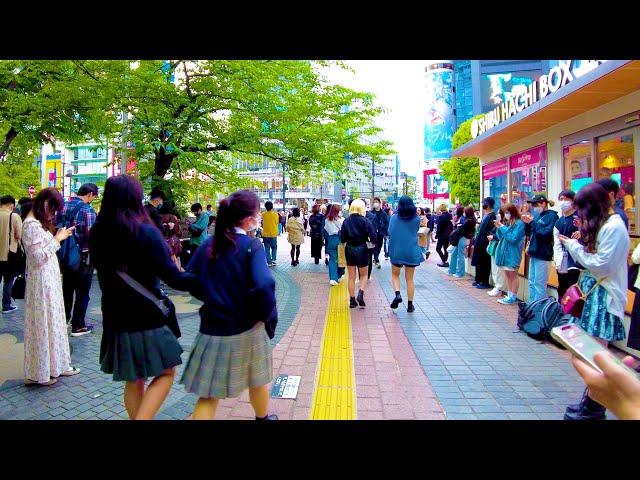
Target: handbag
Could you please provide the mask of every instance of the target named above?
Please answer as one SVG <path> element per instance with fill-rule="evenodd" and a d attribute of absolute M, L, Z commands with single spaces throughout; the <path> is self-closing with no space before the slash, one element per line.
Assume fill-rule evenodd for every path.
<path fill-rule="evenodd" d="M 563 312 L 577 318 L 581 317 L 585 302 L 587 298 L 604 279 L 604 278 L 597 281 L 591 289 L 585 295 L 577 284 L 579 284 L 579 280 L 583 273 L 581 273 L 577 283 L 568 288 L 561 301 Z"/>
<path fill-rule="evenodd" d="M 11 295 L 13 299 L 25 299 L 26 283 L 26 279 L 24 274 L 20 274 L 20 275 L 16 277 L 12 288 Z"/>
<path fill-rule="evenodd" d="M 563 255 L 560 266 L 558 267 L 557 272 L 561 274 L 569 273 L 568 272 L 568 257 L 569 255 L 567 251 L 563 249 Z"/>
<path fill-rule="evenodd" d="M 346 261 L 345 246 L 343 243 L 339 243 L 337 251 L 338 251 L 338 267 L 341 268 L 346 268 Z"/>
<path fill-rule="evenodd" d="M 491 240 L 487 246 L 487 251 L 488 255 L 492 257 L 495 256 L 496 250 L 497 249 L 498 241 L 494 240 Z"/>
<path fill-rule="evenodd" d="M 166 325 L 178 339 L 181 337 L 181 332 L 177 320 L 175 306 L 166 293 L 162 292 L 161 298 L 159 298 L 141 284 L 126 273 L 118 270 L 118 275 L 132 288 L 140 294 L 152 302 L 160 311 L 166 319 Z"/>
<path fill-rule="evenodd" d="M 420 227 L 418 230 L 418 235 L 426 235 L 429 231 L 428 227 Z"/>
<path fill-rule="evenodd" d="M 26 266 L 26 256 L 23 248 L 20 241 L 18 242 L 17 251 L 13 252 L 9 249 L 8 253 L 7 264 L 9 268 L 9 272 L 14 275 L 24 274 Z M 9 219 L 9 234 L 8 241 L 10 246 L 12 235 L 12 223 L 11 219 L 13 214 L 15 213 L 11 213 Z"/>

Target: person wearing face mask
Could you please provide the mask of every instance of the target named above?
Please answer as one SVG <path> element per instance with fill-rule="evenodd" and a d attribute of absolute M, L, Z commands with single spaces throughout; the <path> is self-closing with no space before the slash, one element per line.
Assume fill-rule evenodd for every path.
<path fill-rule="evenodd" d="M 554 202 L 550 201 L 543 195 L 535 195 L 526 202 L 531 205 L 533 215 L 529 214 L 522 215 L 522 221 L 526 224 L 525 233 L 530 239 L 529 246 L 527 252 L 530 258 L 529 273 L 529 302 L 545 297 L 546 293 L 549 269 L 553 256 L 554 234 L 553 230 L 558 219 L 558 215 L 554 210 L 550 210 L 548 206 L 553 206 Z"/>
<path fill-rule="evenodd" d="M 373 203 L 373 209 L 369 212 L 367 216 L 375 227 L 376 233 L 376 239 L 375 246 L 373 250 L 373 262 L 379 270 L 381 267 L 379 259 L 379 255 L 383 245 L 385 237 L 388 237 L 389 217 L 381 208 L 381 202 L 380 198 L 376 197 Z"/>
<path fill-rule="evenodd" d="M 568 288 L 577 282 L 582 268 L 572 257 L 560 241 L 560 235 L 564 236 L 568 238 L 578 238 L 579 229 L 576 220 L 578 216 L 573 204 L 575 196 L 575 192 L 568 190 L 563 190 L 558 197 L 559 201 L 559 206 L 562 214 L 556 222 L 553 232 L 554 236 L 554 263 L 557 270 L 558 278 L 558 298 L 562 299 Z"/>
<path fill-rule="evenodd" d="M 520 213 L 514 204 L 508 204 L 503 207 L 504 211 L 504 224 L 499 220 L 494 221 L 495 229 L 495 237 L 499 242 L 496 248 L 495 257 L 495 262 L 497 267 L 502 270 L 506 278 L 508 291 L 506 296 L 497 302 L 506 305 L 517 303 L 517 294 L 519 285 L 518 270 L 521 262 L 523 245 L 525 240 L 525 227 L 520 217 Z"/>
<path fill-rule="evenodd" d="M 487 247 L 489 243 L 488 237 L 494 229 L 494 222 L 496 219 L 496 215 L 493 209 L 496 201 L 491 197 L 485 197 L 482 203 L 482 206 L 484 215 L 480 224 L 476 237 L 471 263 L 476 269 L 474 286 L 479 289 L 490 289 L 489 278 L 491 271 L 491 258 L 487 251 Z"/>
<path fill-rule="evenodd" d="M 161 214 L 159 212 L 160 208 L 161 208 L 166 197 L 165 193 L 156 187 L 150 192 L 150 199 L 145 208 L 149 216 L 153 222 L 158 228 L 163 233 L 163 226 Z"/>

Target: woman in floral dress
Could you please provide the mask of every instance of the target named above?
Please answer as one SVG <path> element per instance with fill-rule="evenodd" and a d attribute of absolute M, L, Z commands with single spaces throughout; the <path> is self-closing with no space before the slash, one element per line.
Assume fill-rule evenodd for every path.
<path fill-rule="evenodd" d="M 48 188 L 41 191 L 34 200 L 32 209 L 23 224 L 22 242 L 26 253 L 27 267 L 25 301 L 24 360 L 25 384 L 52 385 L 58 376 L 73 376 L 81 371 L 77 368 L 71 367 L 69 345 L 59 265 L 56 253 L 61 243 L 73 233 L 73 228 L 62 228 L 54 235 L 56 213 L 62 211 L 64 205 L 63 196 L 54 188 Z"/>

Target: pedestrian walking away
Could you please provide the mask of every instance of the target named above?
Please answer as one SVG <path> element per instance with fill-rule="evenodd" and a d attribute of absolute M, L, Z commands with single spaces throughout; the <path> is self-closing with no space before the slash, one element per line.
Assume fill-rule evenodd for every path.
<path fill-rule="evenodd" d="M 577 210 L 580 226 L 580 240 L 560 235 L 559 239 L 573 259 L 585 268 L 578 280 L 578 287 L 586 297 L 580 318 L 574 322 L 605 346 L 610 342 L 624 340 L 626 336 L 623 320 L 627 296 L 627 285 L 628 281 L 627 260 L 630 244 L 630 240 L 624 221 L 614 210 L 607 191 L 598 183 L 591 183 L 581 188 L 575 197 L 574 204 Z M 586 388 L 580 403 L 567 407 L 564 419 L 571 420 L 605 419 L 606 408 L 589 396 L 589 392 Z"/>
<path fill-rule="evenodd" d="M 349 217 L 344 221 L 340 232 L 341 242 L 345 244 L 345 254 L 348 272 L 348 287 L 350 298 L 350 308 L 354 308 L 358 306 L 365 307 L 364 294 L 367 282 L 367 269 L 369 265 L 369 254 L 367 246 L 367 242 L 371 243 L 376 241 L 376 235 L 375 228 L 371 222 L 366 216 L 366 209 L 364 201 L 359 199 L 352 202 L 349 209 Z M 356 300 L 355 293 L 356 269 L 358 273 L 359 283 L 359 292 Z"/>
<path fill-rule="evenodd" d="M 344 269 L 338 268 L 338 250 L 340 243 L 340 233 L 343 222 L 341 215 L 341 207 L 337 204 L 333 204 L 330 209 L 327 217 L 324 223 L 324 227 L 326 243 L 326 251 L 329 256 L 329 279 L 332 286 L 336 285 L 343 279 Z"/>
<path fill-rule="evenodd" d="M 288 241 L 291 245 L 291 265 L 295 266 L 299 265 L 300 247 L 304 242 L 304 237 L 305 233 L 303 221 L 301 215 L 300 209 L 296 207 L 292 212 L 292 216 L 287 220 L 286 227 L 288 234 Z"/>
<path fill-rule="evenodd" d="M 177 339 L 180 335 L 174 307 L 166 293 L 161 290 L 159 278 L 173 289 L 185 291 L 195 287 L 195 276 L 187 272 L 180 272 L 173 261 L 166 241 L 142 207 L 143 190 L 139 181 L 129 175 L 112 176 L 106 181 L 103 201 L 90 237 L 90 248 L 102 293 L 103 334 L 101 340 L 99 359 L 101 371 L 111 375 L 114 381 L 124 382 L 124 405 L 131 420 L 153 419 L 165 400 L 174 381 L 175 367 L 182 363 L 181 355 L 183 350 Z M 147 386 L 147 378 L 153 378 Z"/>
<path fill-rule="evenodd" d="M 444 268 L 449 267 L 448 259 L 449 257 L 448 249 L 450 241 L 450 236 L 453 230 L 452 216 L 448 211 L 445 204 L 440 204 L 440 213 L 436 222 L 436 238 L 437 242 L 436 247 L 436 251 L 441 259 L 441 263 L 437 265 Z"/>
<path fill-rule="evenodd" d="M 415 290 L 414 278 L 415 268 L 424 260 L 418 242 L 418 231 L 420 227 L 421 220 L 417 214 L 417 210 L 410 197 L 403 196 L 399 199 L 397 211 L 391 218 L 389 226 L 389 250 L 392 266 L 392 282 L 395 292 L 395 297 L 390 306 L 395 310 L 402 301 L 400 290 L 400 272 L 404 267 L 408 301 L 407 308 L 408 313 L 416 310 L 413 302 Z"/>
<path fill-rule="evenodd" d="M 3 283 L 2 296 L 2 314 L 9 314 L 15 312 L 18 307 L 12 304 L 11 294 L 15 279 L 18 274 L 23 273 L 24 265 L 24 261 L 22 249 L 20 243 L 22 235 L 22 220 L 20 216 L 14 212 L 16 200 L 11 196 L 3 196 L 0 200 L 0 279 Z"/>
<path fill-rule="evenodd" d="M 483 213 L 484 214 L 476 235 L 471 263 L 476 269 L 474 286 L 479 289 L 490 289 L 489 279 L 491 272 L 491 257 L 487 251 L 489 243 L 488 237 L 495 229 L 494 223 L 496 219 L 496 215 L 494 211 L 495 200 L 491 197 L 486 197 L 483 201 L 482 205 Z"/>
<path fill-rule="evenodd" d="M 323 228 L 325 217 L 320 212 L 320 208 L 316 203 L 312 208 L 312 214 L 309 218 L 309 222 L 311 242 L 311 256 L 314 260 L 315 264 L 319 264 L 322 255 L 323 237 Z"/>
<path fill-rule="evenodd" d="M 269 266 L 275 266 L 277 262 L 277 239 L 279 232 L 279 226 L 280 216 L 273 209 L 273 203 L 270 201 L 265 201 L 265 207 L 266 211 L 262 216 L 262 239 L 265 251 L 266 261 Z"/>
<path fill-rule="evenodd" d="M 553 231 L 559 215 L 548 207 L 555 205 L 553 201 L 548 201 L 544 195 L 536 195 L 527 201 L 531 206 L 532 214 L 522 214 L 522 220 L 525 224 L 525 233 L 530 239 L 527 253 L 530 259 L 529 268 L 529 301 L 531 302 L 546 296 L 549 268 L 553 259 L 553 246 L 554 242 Z"/>
<path fill-rule="evenodd" d="M 54 236 L 56 214 L 64 209 L 64 201 L 61 194 L 55 188 L 51 187 L 40 191 L 34 200 L 32 208 L 23 225 L 22 240 L 26 255 L 26 278 L 24 336 L 24 375 L 26 384 L 53 385 L 59 376 L 70 376 L 78 374 L 81 370 L 71 366 L 70 353 L 59 264 L 56 253 L 60 248 L 60 244 L 72 235 L 75 227 L 59 228 Z"/>
<path fill-rule="evenodd" d="M 197 276 L 198 282 L 190 292 L 205 303 L 200 310 L 200 329 L 194 341 L 181 381 L 187 392 L 198 395 L 192 418 L 196 420 L 209 420 L 214 418 L 220 399 L 239 397 L 247 388 L 256 420 L 278 420 L 277 416 L 268 414 L 269 386 L 273 376 L 270 338 L 274 337 L 277 320 L 275 281 L 267 266 L 265 252 L 259 240 L 248 237 L 247 232 L 256 227 L 260 199 L 251 191 L 239 191 L 220 201 L 215 236 L 208 239 L 189 264 L 188 270 Z"/>
<path fill-rule="evenodd" d="M 67 323 L 71 322 L 71 336 L 75 337 L 90 334 L 93 330 L 93 326 L 85 323 L 86 312 L 90 301 L 90 291 L 92 283 L 94 270 L 89 252 L 89 246 L 90 232 L 96 220 L 96 213 L 91 204 L 98 196 L 98 187 L 92 183 L 87 183 L 82 185 L 78 191 L 77 196 L 72 198 L 66 203 L 62 213 L 58 218 L 58 225 L 71 226 L 75 227 L 74 234 L 77 241 L 80 253 L 80 264 L 78 268 L 69 268 L 61 261 L 63 290 L 66 317 Z"/>

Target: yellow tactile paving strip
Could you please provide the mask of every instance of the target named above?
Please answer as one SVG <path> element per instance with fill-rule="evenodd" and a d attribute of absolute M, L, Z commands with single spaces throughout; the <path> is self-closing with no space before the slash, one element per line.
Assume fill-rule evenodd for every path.
<path fill-rule="evenodd" d="M 356 420 L 356 402 L 352 336 L 348 302 L 347 281 L 346 277 L 340 285 L 331 287 L 326 315 L 323 337 L 310 416 L 311 420 Z"/>

